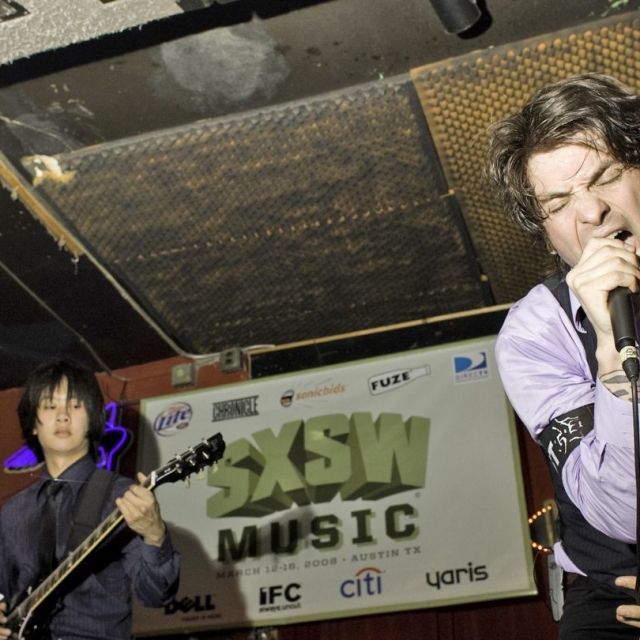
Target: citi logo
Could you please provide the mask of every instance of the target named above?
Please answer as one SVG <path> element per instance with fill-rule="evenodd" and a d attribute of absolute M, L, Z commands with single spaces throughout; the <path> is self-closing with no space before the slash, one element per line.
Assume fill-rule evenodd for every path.
<path fill-rule="evenodd" d="M 191 406 L 187 403 L 179 402 L 170 405 L 157 416 L 153 424 L 153 431 L 159 435 L 164 436 L 171 436 L 175 435 L 181 430 L 189 426 L 190 421 L 193 416 L 193 412 Z"/>
<path fill-rule="evenodd" d="M 345 580 L 340 586 L 340 593 L 342 597 L 350 599 L 356 597 L 362 597 L 380 595 L 382 592 L 382 571 L 374 567 L 366 567 L 357 572 L 354 579 Z"/>

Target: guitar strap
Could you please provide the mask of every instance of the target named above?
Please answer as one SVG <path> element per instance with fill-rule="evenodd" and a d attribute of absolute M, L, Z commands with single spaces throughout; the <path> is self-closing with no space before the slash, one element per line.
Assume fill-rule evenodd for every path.
<path fill-rule="evenodd" d="M 65 556 L 81 544 L 93 531 L 100 522 L 102 512 L 117 476 L 101 468 L 94 468 L 81 490 L 73 510 L 73 521 L 65 552 Z M 62 606 L 62 593 L 55 593 L 46 618 L 38 619 L 37 626 L 39 635 L 33 638 L 42 638 L 49 637 L 49 624 L 52 618 Z M 11 607 L 12 611 L 20 601 L 24 600 L 25 594 L 15 594 L 12 600 Z"/>
<path fill-rule="evenodd" d="M 73 522 L 66 549 L 67 554 L 77 547 L 90 535 L 100 522 L 103 510 L 116 478 L 116 474 L 97 467 L 92 472 L 80 493 L 73 512 Z"/>

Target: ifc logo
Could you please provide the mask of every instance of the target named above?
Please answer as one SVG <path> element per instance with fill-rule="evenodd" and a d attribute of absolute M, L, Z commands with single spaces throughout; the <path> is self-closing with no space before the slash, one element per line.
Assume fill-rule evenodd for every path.
<path fill-rule="evenodd" d="M 170 405 L 159 414 L 154 421 L 153 426 L 153 431 L 157 434 L 166 437 L 174 436 L 180 431 L 188 427 L 193 414 L 192 407 L 187 403 L 179 402 Z"/>

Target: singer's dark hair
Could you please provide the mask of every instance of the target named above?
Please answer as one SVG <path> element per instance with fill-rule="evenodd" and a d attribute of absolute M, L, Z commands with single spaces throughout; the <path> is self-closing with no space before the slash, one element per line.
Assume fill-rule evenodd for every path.
<path fill-rule="evenodd" d="M 44 459 L 43 452 L 37 437 L 33 432 L 38 420 L 38 407 L 41 400 L 51 399 L 55 390 L 64 379 L 67 383 L 67 398 L 80 400 L 88 412 L 89 424 L 87 436 L 89 443 L 89 452 L 93 459 L 97 459 L 97 445 L 104 432 L 105 417 L 103 396 L 94 374 L 82 366 L 69 360 L 58 360 L 40 365 L 29 374 L 17 410 L 22 434 L 26 443 L 40 462 Z"/>
<path fill-rule="evenodd" d="M 589 73 L 575 75 L 543 88 L 532 95 L 519 113 L 499 121 L 490 127 L 490 139 L 485 173 L 507 216 L 536 239 L 547 241 L 544 225 L 545 215 L 536 197 L 528 175 L 529 162 L 534 154 L 551 151 L 563 145 L 574 144 L 605 151 L 617 161 L 630 168 L 640 168 L 640 97 L 630 88 L 611 76 Z"/>

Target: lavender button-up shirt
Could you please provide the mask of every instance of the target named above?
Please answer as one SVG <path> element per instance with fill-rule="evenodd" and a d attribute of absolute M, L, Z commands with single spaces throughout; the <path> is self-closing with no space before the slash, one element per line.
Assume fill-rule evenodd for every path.
<path fill-rule="evenodd" d="M 594 404 L 594 428 L 570 455 L 562 471 L 563 484 L 569 496 L 591 525 L 613 538 L 635 545 L 636 537 L 636 504 L 632 404 L 615 396 L 598 380 L 593 381 L 583 346 L 576 331 L 584 331 L 578 319 L 579 303 L 571 291 L 572 319 L 570 319 L 546 286 L 540 284 L 511 308 L 497 341 L 496 354 L 503 385 L 514 409 L 534 439 L 538 442 L 542 430 L 556 417 L 588 404 Z M 556 545 L 556 560 L 565 570 L 582 573 L 568 558 L 561 545 Z"/>

